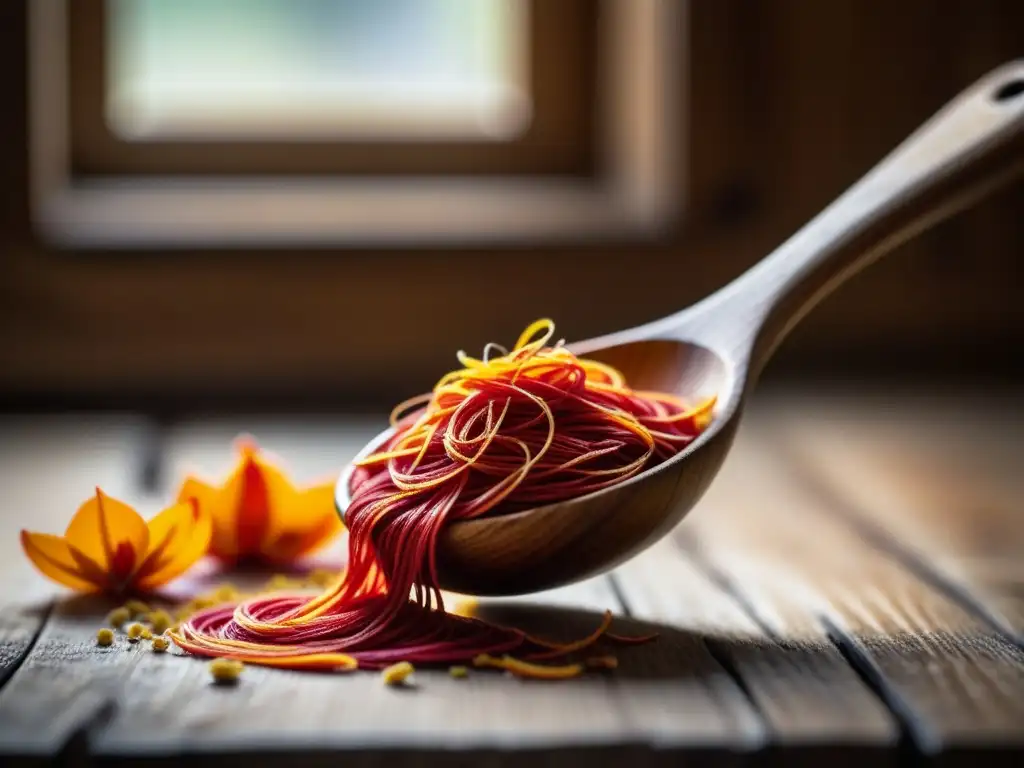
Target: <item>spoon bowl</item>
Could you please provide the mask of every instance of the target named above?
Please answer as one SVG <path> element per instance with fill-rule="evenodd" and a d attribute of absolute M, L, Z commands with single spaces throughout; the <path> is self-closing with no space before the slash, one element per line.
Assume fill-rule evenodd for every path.
<path fill-rule="evenodd" d="M 670 392 L 690 398 L 719 397 L 713 422 L 691 443 L 667 461 L 614 486 L 566 501 L 521 511 L 455 522 L 442 529 L 437 542 L 438 577 L 444 588 L 458 593 L 495 596 L 528 593 L 557 586 L 601 573 L 637 554 L 674 527 L 700 498 L 711 483 L 731 444 L 735 421 L 726 410 L 739 399 L 727 397 L 735 385 L 729 364 L 706 347 L 675 340 L 649 339 L 603 348 L 586 357 L 615 366 L 635 388 Z M 350 480 L 355 466 L 349 465 L 341 475 L 337 488 L 337 505 L 340 510 L 348 509 Z M 376 450 L 394 433 L 390 428 L 377 435 L 356 457 L 355 462 Z"/>
<path fill-rule="evenodd" d="M 672 392 L 693 402 L 714 395 L 717 399 L 712 421 L 701 435 L 677 455 L 617 485 L 568 500 L 526 510 L 451 523 L 442 530 L 436 546 L 440 587 L 468 595 L 518 595 L 557 587 L 608 571 L 651 545 L 677 525 L 705 493 L 726 458 L 739 425 L 745 402 L 762 369 L 785 336 L 821 299 L 849 277 L 917 235 L 1024 175 L 1024 60 L 997 69 L 958 96 L 834 202 L 775 251 L 724 288 L 683 311 L 632 329 L 568 345 L 574 354 L 607 363 L 621 371 L 632 388 Z M 340 475 L 335 502 L 343 518 L 348 506 L 352 465 Z M 390 428 L 369 443 L 356 460 L 370 454 L 392 434 Z"/>

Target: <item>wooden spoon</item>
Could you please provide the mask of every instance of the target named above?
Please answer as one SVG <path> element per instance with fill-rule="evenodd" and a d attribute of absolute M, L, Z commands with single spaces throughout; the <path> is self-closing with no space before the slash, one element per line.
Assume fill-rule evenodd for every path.
<path fill-rule="evenodd" d="M 1024 63 L 1021 59 L 992 72 L 952 101 L 805 227 L 732 283 L 687 309 L 654 322 L 569 346 L 574 353 L 609 363 L 621 370 L 632 387 L 679 393 L 691 399 L 718 395 L 714 421 L 698 439 L 670 460 L 616 486 L 566 501 L 508 515 L 451 523 L 438 539 L 439 577 L 443 588 L 466 594 L 489 595 L 523 594 L 563 585 L 607 571 L 643 550 L 670 531 L 702 497 L 725 459 L 739 424 L 746 395 L 751 391 L 763 366 L 786 334 L 817 302 L 850 276 L 892 249 L 1024 174 Z M 349 502 L 350 465 L 340 476 L 335 501 L 343 517 Z M 392 433 L 389 428 L 359 453 L 360 459 L 381 444 Z"/>

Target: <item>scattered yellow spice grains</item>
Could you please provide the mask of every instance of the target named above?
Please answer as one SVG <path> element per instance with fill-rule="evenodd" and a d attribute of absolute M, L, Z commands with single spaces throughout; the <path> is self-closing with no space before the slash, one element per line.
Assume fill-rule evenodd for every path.
<path fill-rule="evenodd" d="M 96 637 L 98 646 L 107 647 L 112 645 L 114 641 L 114 633 L 112 629 L 105 627 L 98 630 Z"/>
<path fill-rule="evenodd" d="M 453 666 L 449 668 L 449 673 L 451 677 L 460 679 L 468 677 L 468 668 L 464 666 Z"/>
<path fill-rule="evenodd" d="M 403 661 L 392 665 L 384 669 L 381 674 L 384 682 L 388 685 L 399 685 L 404 684 L 414 671 L 413 665 L 407 661 Z"/>
<path fill-rule="evenodd" d="M 143 636 L 143 634 L 146 630 L 141 623 L 132 623 L 127 630 L 127 639 L 131 642 L 138 642 Z"/>
<path fill-rule="evenodd" d="M 167 651 L 170 645 L 170 641 L 166 638 L 162 636 L 158 636 L 152 639 L 152 650 L 157 653 L 163 653 Z"/>
<path fill-rule="evenodd" d="M 126 602 L 124 607 L 130 612 L 132 617 L 143 617 L 150 612 L 149 606 L 145 603 L 139 600 L 130 600 Z"/>
<path fill-rule="evenodd" d="M 219 603 L 236 601 L 240 598 L 240 594 L 237 588 L 228 582 L 219 586 L 212 594 L 212 599 Z"/>
<path fill-rule="evenodd" d="M 110 611 L 107 617 L 107 622 L 113 627 L 120 627 L 131 618 L 131 612 L 126 606 L 122 606 Z"/>
<path fill-rule="evenodd" d="M 156 635 L 161 635 L 170 627 L 172 620 L 167 611 L 161 610 L 157 610 L 150 613 L 148 617 L 148 621 L 152 628 L 152 632 Z"/>
<path fill-rule="evenodd" d="M 285 590 L 300 588 L 302 583 L 284 574 L 276 574 L 270 578 L 266 584 L 266 589 L 270 591 Z"/>
<path fill-rule="evenodd" d="M 216 683 L 225 684 L 234 683 L 239 679 L 244 667 L 243 663 L 234 659 L 218 658 L 210 662 L 209 666 L 209 670 L 213 678 Z"/>
<path fill-rule="evenodd" d="M 187 621 L 191 617 L 195 611 L 187 607 L 181 609 L 175 613 L 175 621 L 179 622 L 179 623 Z"/>
<path fill-rule="evenodd" d="M 319 568 L 314 570 L 307 576 L 307 581 L 310 585 L 325 588 L 332 586 L 339 578 L 340 574 L 323 568 Z"/>

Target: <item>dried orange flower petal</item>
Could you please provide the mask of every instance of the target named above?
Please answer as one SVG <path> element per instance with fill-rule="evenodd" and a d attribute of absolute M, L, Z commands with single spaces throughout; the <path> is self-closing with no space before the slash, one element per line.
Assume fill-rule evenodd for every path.
<path fill-rule="evenodd" d="M 204 512 L 210 515 L 213 529 L 209 552 L 228 564 L 241 560 L 255 560 L 267 563 L 290 563 L 320 548 L 340 533 L 343 527 L 334 505 L 333 482 L 308 488 L 297 488 L 284 472 L 263 455 L 252 437 L 242 436 L 235 442 L 240 459 L 222 485 L 212 485 L 195 477 L 187 477 L 179 490 L 178 501 L 194 498 Z"/>
<path fill-rule="evenodd" d="M 167 508 L 147 523 L 131 506 L 109 496 L 97 487 L 95 495 L 82 504 L 71 520 L 63 536 L 21 530 L 22 549 L 38 570 L 53 581 L 76 590 L 116 593 L 144 593 L 161 586 L 190 568 L 205 552 L 211 536 L 210 518 L 201 513 L 195 501 L 186 501 Z M 150 609 L 141 601 L 131 600 L 124 607 L 132 617 L 144 615 Z"/>

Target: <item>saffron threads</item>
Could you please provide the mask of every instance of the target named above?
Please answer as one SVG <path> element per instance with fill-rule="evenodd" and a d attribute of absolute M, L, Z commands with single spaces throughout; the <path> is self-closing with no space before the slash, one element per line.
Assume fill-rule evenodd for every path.
<path fill-rule="evenodd" d="M 672 395 L 631 390 L 619 372 L 601 363 L 576 357 L 559 342 L 549 347 L 554 325 L 543 319 L 527 328 L 510 353 L 489 344 L 481 360 L 458 354 L 462 368 L 443 377 L 428 395 L 398 406 L 391 416 L 395 432 L 377 451 L 360 460 L 352 473 L 346 523 L 349 532 L 347 569 L 319 596 L 283 590 L 198 611 L 169 636 L 182 648 L 194 654 L 295 669 L 385 669 L 395 664 L 492 666 L 523 677 L 558 679 L 579 675 L 589 665 L 569 658 L 584 652 L 602 668 L 613 666 L 595 646 L 637 640 L 608 635 L 610 612 L 591 635 L 568 645 L 544 641 L 517 630 L 446 610 L 437 577 L 435 551 L 438 534 L 447 523 L 516 511 L 577 497 L 621 483 L 678 453 L 698 436 L 710 422 L 714 399 L 693 406 Z"/>

